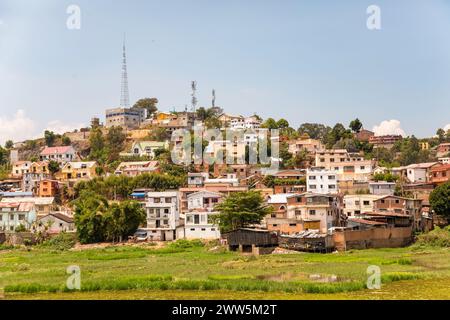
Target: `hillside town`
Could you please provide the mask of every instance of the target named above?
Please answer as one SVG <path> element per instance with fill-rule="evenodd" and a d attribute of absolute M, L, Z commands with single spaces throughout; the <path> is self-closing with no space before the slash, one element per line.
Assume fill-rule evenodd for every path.
<path fill-rule="evenodd" d="M 220 240 L 232 249 L 263 253 L 277 245 L 296 250 L 327 252 L 336 250 L 405 246 L 412 242 L 415 234 L 432 230 L 437 225 L 446 225 L 448 214 L 442 206 L 448 205 L 448 193 L 438 191 L 448 187 L 450 179 L 450 132 L 438 129 L 436 136 L 426 139 L 396 135 L 378 136 L 365 128 L 357 118 L 347 127 L 339 123 L 332 127 L 321 124 L 305 123 L 297 129 L 291 128 L 287 119 L 263 119 L 257 115 L 231 115 L 215 105 L 215 93 L 210 107 L 196 108 L 194 90 L 192 111 L 158 111 L 156 98 L 141 99 L 132 107 L 123 107 L 105 110 L 104 121 L 97 117 L 92 118 L 90 126 L 60 135 L 46 130 L 42 139 L 23 141 L 8 141 L 1 150 L 0 197 L 0 241 L 20 241 L 19 233 L 31 241 L 61 233 L 76 233 L 83 244 L 105 241 L 170 241 L 181 239 Z M 278 153 L 269 157 L 271 163 L 251 163 L 248 150 L 261 143 L 261 136 L 269 135 L 273 150 L 275 141 L 279 144 Z M 194 144 L 199 138 L 202 158 L 183 164 L 174 163 L 172 153 L 177 146 Z M 222 138 L 213 140 L 197 135 L 188 142 L 174 139 L 175 133 L 180 130 L 192 133 L 198 128 L 218 130 Z M 234 211 L 255 209 L 259 213 L 238 212 L 226 226 L 227 205 L 249 196 L 248 205 L 234 207 Z M 231 243 L 236 232 L 251 235 L 253 241 Z M 109 222 L 116 226 L 100 235 L 91 230 Z M 207 156 L 223 158 L 224 154 L 233 156 L 234 162 L 206 161 Z M 104 223 L 95 218 L 99 212 L 111 218 Z M 225 130 L 236 134 L 234 139 L 226 139 Z M 115 211 L 128 216 L 114 221 Z M 276 240 L 268 243 L 262 239 L 276 236 Z"/>

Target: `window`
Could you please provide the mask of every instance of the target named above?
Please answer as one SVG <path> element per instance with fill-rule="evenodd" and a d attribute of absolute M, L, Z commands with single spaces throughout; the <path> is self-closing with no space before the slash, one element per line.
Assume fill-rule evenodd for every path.
<path fill-rule="evenodd" d="M 369 206 L 370 205 L 370 201 L 365 200 L 364 202 L 363 200 L 363 205 L 365 206 Z"/>
<path fill-rule="evenodd" d="M 310 189 L 316 189 L 317 188 L 316 185 L 310 185 Z"/>
<path fill-rule="evenodd" d="M 309 180 L 316 180 L 316 176 L 311 176 L 310 175 Z"/>
<path fill-rule="evenodd" d="M 309 214 L 311 215 L 315 215 L 316 214 L 316 210 L 309 210 Z"/>
<path fill-rule="evenodd" d="M 365 170 L 365 166 L 360 166 L 360 170 Z"/>
<path fill-rule="evenodd" d="M 291 227 L 295 227 L 298 225 L 296 223 L 292 223 L 288 225 Z"/>
<path fill-rule="evenodd" d="M 10 220 L 14 220 L 14 215 L 11 214 L 10 216 Z"/>
<path fill-rule="evenodd" d="M 17 218 L 21 221 L 25 220 L 25 215 L 23 214 L 19 214 L 19 218 Z"/>
<path fill-rule="evenodd" d="M 173 199 L 169 198 L 165 198 L 165 203 L 171 203 L 172 201 L 171 200 Z"/>
<path fill-rule="evenodd" d="M 401 202 L 397 199 L 396 201 L 395 199 L 395 203 L 398 204 Z"/>
<path fill-rule="evenodd" d="M 327 179 L 331 180 L 335 180 L 335 176 L 333 175 L 331 175 L 327 177 L 329 178 Z"/>
<path fill-rule="evenodd" d="M 328 185 L 328 188 L 330 189 L 334 189 L 337 187 L 334 185 Z"/>

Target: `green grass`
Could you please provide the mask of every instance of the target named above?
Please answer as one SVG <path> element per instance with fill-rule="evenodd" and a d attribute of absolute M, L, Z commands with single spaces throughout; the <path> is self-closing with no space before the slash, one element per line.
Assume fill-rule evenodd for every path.
<path fill-rule="evenodd" d="M 251 299 L 257 297 L 279 299 L 308 299 L 312 297 L 332 299 L 349 298 L 354 299 L 358 298 L 371 299 L 381 296 L 385 298 L 396 297 L 408 298 L 408 292 L 412 292 L 425 281 L 435 285 L 450 284 L 450 250 L 443 248 L 419 247 L 388 249 L 355 250 L 343 253 L 323 254 L 303 253 L 283 255 L 244 256 L 234 252 L 214 251 L 208 246 L 193 242 L 177 242 L 158 249 L 152 246 L 133 247 L 127 246 L 112 246 L 105 248 L 79 251 L 73 250 L 56 250 L 44 247 L 35 247 L 31 249 L 12 249 L 0 251 L 0 293 L 3 289 L 6 299 L 25 298 L 101 298 L 108 297 L 122 299 L 135 298 L 138 291 L 145 297 L 155 298 L 155 292 L 165 292 L 163 298 L 198 299 L 205 297 L 232 299 Z M 365 289 L 367 278 L 366 270 L 369 265 L 378 265 L 381 269 L 382 290 L 377 297 L 372 290 Z M 65 286 L 68 276 L 65 269 L 73 264 L 79 266 L 81 271 L 81 292 L 71 292 Z M 422 288 L 420 298 L 450 298 L 450 290 L 442 291 Z"/>

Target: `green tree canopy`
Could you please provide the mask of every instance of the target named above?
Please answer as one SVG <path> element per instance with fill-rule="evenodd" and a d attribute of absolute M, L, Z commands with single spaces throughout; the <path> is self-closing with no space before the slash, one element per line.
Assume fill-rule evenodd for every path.
<path fill-rule="evenodd" d="M 15 143 L 11 140 L 7 140 L 5 144 L 5 148 L 8 149 L 9 149 L 13 148 L 14 144 Z"/>
<path fill-rule="evenodd" d="M 219 213 L 215 218 L 216 223 L 218 223 L 222 232 L 227 232 L 254 224 L 259 224 L 262 220 L 262 219 L 273 211 L 272 207 L 266 205 L 260 192 L 254 191 L 248 191 L 246 192 L 238 192 L 230 194 L 222 203 L 218 204 L 215 208 Z"/>
<path fill-rule="evenodd" d="M 56 137 L 56 136 L 53 131 L 45 130 L 44 135 L 45 142 L 48 147 L 52 147 L 55 141 Z"/>
<path fill-rule="evenodd" d="M 429 201 L 432 209 L 436 214 L 445 216 L 450 218 L 450 181 L 439 186 L 432 191 L 429 198 Z"/>
<path fill-rule="evenodd" d="M 156 98 L 144 98 L 139 100 L 134 104 L 133 108 L 142 108 L 147 110 L 147 116 L 148 118 L 159 109 L 157 109 L 158 99 Z"/>
<path fill-rule="evenodd" d="M 349 127 L 353 132 L 357 133 L 361 131 L 363 125 L 361 121 L 357 118 L 356 119 L 351 121 L 349 125 Z"/>

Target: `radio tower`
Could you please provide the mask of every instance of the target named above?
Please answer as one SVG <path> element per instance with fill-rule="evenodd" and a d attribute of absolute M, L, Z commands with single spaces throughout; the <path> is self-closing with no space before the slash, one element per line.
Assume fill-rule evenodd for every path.
<path fill-rule="evenodd" d="M 127 70 L 126 55 L 125 36 L 124 34 L 123 47 L 123 54 L 122 67 L 121 88 L 121 95 L 120 106 L 124 108 L 129 108 L 129 98 L 128 77 Z"/>

